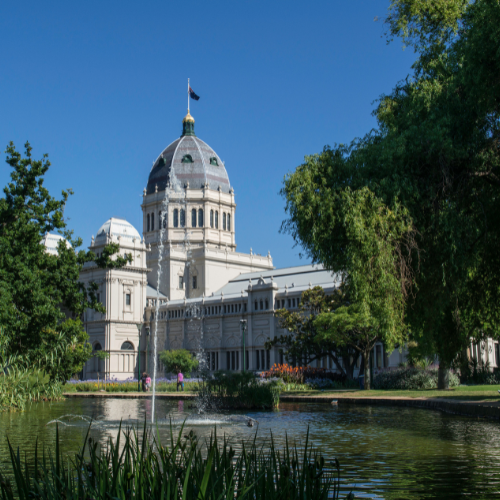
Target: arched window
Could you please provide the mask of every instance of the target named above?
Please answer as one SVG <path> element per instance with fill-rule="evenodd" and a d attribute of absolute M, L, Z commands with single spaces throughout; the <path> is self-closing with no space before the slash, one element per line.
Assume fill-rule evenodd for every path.
<path fill-rule="evenodd" d="M 154 213 L 151 213 L 151 230 L 154 231 L 155 227 L 154 217 Z"/>
<path fill-rule="evenodd" d="M 182 209 L 180 211 L 180 225 L 181 227 L 185 227 L 186 223 L 186 216 L 185 211 L 186 210 Z"/>
<path fill-rule="evenodd" d="M 231 214 L 228 213 L 227 216 L 227 230 L 230 231 L 231 231 Z"/>
<path fill-rule="evenodd" d="M 192 217 L 191 215 L 192 222 L 191 220 L 192 227 L 196 227 L 196 223 L 197 219 L 196 209 L 192 209 Z"/>
<path fill-rule="evenodd" d="M 101 351 L 102 349 L 102 347 L 100 343 L 98 342 L 94 344 L 93 349 L 95 351 Z"/>
<path fill-rule="evenodd" d="M 219 225 L 219 212 L 217 211 L 215 211 L 215 228 L 218 229 Z"/>
<path fill-rule="evenodd" d="M 187 154 L 185 155 L 184 155 L 181 162 L 184 163 L 193 163 L 193 159 L 191 155 Z"/>
<path fill-rule="evenodd" d="M 151 215 L 147 214 L 147 232 L 151 231 L 150 230 L 150 216 Z"/>
<path fill-rule="evenodd" d="M 255 301 L 255 310 L 258 310 L 258 303 L 259 302 Z"/>
<path fill-rule="evenodd" d="M 176 229 L 179 225 L 179 211 L 178 209 L 174 209 L 173 216 L 173 224 Z"/>
<path fill-rule="evenodd" d="M 266 299 L 265 302 L 265 306 L 266 310 L 270 308 L 269 307 L 268 299 Z"/>
<path fill-rule="evenodd" d="M 226 230 L 226 213 L 223 213 L 223 230 Z"/>
<path fill-rule="evenodd" d="M 134 350 L 134 347 L 132 343 L 128 341 L 125 341 L 121 346 L 121 350 Z"/>
<path fill-rule="evenodd" d="M 199 209 L 198 212 L 198 225 L 199 227 L 203 227 L 204 226 L 203 209 Z"/>
<path fill-rule="evenodd" d="M 214 212 L 212 209 L 210 212 L 210 227 L 213 228 L 214 226 Z"/>
<path fill-rule="evenodd" d="M 210 160 L 210 164 L 216 166 L 218 166 L 218 162 L 216 157 L 211 157 Z"/>

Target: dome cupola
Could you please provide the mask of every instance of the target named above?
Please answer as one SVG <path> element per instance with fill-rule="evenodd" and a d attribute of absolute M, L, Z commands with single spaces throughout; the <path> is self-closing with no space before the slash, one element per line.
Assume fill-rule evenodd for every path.
<path fill-rule="evenodd" d="M 190 114 L 189 108 L 187 114 L 184 118 L 182 124 L 183 122 L 183 127 L 182 136 L 180 137 L 187 136 L 195 136 L 194 127 L 195 120 L 194 119 Z"/>
<path fill-rule="evenodd" d="M 188 184 L 191 189 L 200 189 L 207 186 L 213 190 L 219 190 L 228 194 L 231 190 L 228 176 L 225 166 L 215 151 L 195 135 L 194 128 L 195 121 L 189 111 L 182 121 L 183 127 L 182 135 L 168 146 L 158 157 L 151 168 L 148 181 L 146 194 L 152 194 L 158 191 L 164 191 L 167 185 L 171 185 L 177 190 Z"/>

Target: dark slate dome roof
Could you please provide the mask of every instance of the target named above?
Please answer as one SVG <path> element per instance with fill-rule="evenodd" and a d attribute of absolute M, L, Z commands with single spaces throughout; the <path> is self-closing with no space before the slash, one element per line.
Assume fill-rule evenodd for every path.
<path fill-rule="evenodd" d="M 211 147 L 194 135 L 194 120 L 192 120 L 193 128 L 192 135 L 186 135 L 186 131 L 181 137 L 173 142 L 159 155 L 150 172 L 147 187 L 147 194 L 154 193 L 156 184 L 159 191 L 164 191 L 169 181 L 175 186 L 176 182 L 182 187 L 189 181 L 190 188 L 201 189 L 206 182 L 210 189 L 217 190 L 219 185 L 223 193 L 229 193 L 230 187 L 229 179 L 224 165 L 219 157 Z"/>

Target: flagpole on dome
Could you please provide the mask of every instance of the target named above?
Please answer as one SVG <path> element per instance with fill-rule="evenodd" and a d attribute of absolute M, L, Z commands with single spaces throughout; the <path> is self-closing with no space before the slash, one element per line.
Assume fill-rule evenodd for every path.
<path fill-rule="evenodd" d="M 187 91 L 188 107 L 188 113 L 189 115 L 190 107 L 190 100 L 189 102 L 190 96 L 189 90 L 190 88 L 190 80 L 188 77 L 188 87 Z"/>

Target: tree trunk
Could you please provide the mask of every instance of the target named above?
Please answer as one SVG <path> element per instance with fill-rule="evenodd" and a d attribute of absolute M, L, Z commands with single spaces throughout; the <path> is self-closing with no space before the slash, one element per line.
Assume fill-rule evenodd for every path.
<path fill-rule="evenodd" d="M 370 390 L 371 388 L 370 371 L 370 350 L 367 351 L 363 353 L 364 359 L 364 389 L 366 390 Z"/>
<path fill-rule="evenodd" d="M 440 361 L 439 365 L 438 374 L 438 389 L 441 390 L 449 389 L 449 366 L 441 361 Z"/>

